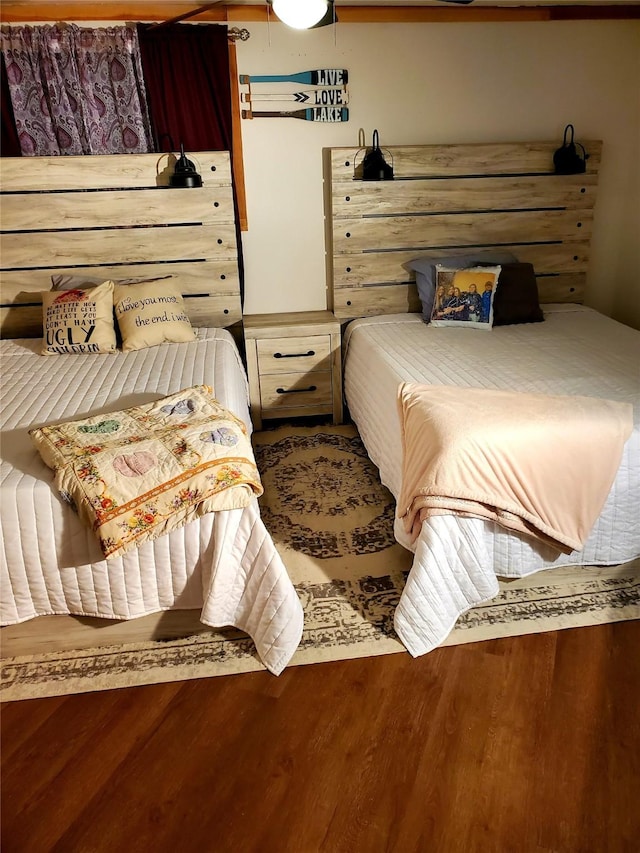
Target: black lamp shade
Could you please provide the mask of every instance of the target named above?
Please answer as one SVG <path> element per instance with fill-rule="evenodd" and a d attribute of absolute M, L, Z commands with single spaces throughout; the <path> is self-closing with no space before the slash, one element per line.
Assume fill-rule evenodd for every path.
<path fill-rule="evenodd" d="M 202 186 L 202 178 L 196 170 L 194 163 L 186 157 L 183 144 L 181 146 L 181 154 L 176 163 L 174 173 L 170 178 L 170 186 L 174 188 L 189 188 Z"/>

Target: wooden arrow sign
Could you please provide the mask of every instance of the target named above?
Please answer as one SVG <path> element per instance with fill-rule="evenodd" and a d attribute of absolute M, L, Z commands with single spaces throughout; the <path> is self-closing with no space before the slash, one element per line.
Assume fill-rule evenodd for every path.
<path fill-rule="evenodd" d="M 344 105 L 349 102 L 349 92 L 344 88 L 335 89 L 326 88 L 310 90 L 296 92 L 272 93 L 242 93 L 242 102 L 263 101 L 294 101 L 298 103 L 305 103 L 309 102 L 316 105 L 329 106 Z"/>
<path fill-rule="evenodd" d="M 292 82 L 307 85 L 329 86 L 334 87 L 345 85 L 348 81 L 348 71 L 345 69 L 316 69 L 288 75 L 240 75 L 239 79 L 241 84 L 247 84 L 273 82 Z"/>
<path fill-rule="evenodd" d="M 349 110 L 345 107 L 323 107 L 312 107 L 304 109 L 292 111 L 262 111 L 242 110 L 241 113 L 243 119 L 252 119 L 258 117 L 287 117 L 316 122 L 347 122 L 349 119 Z"/>

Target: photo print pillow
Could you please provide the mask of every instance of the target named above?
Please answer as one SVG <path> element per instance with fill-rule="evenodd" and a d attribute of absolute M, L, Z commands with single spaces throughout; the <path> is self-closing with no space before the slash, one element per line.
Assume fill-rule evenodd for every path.
<path fill-rule="evenodd" d="M 41 294 L 43 303 L 43 347 L 41 351 L 42 355 L 106 353 L 116 353 L 116 338 L 113 317 L 113 282 L 107 281 L 96 287 L 88 289 L 75 289 L 63 291 L 46 291 Z"/>
<path fill-rule="evenodd" d="M 421 255 L 403 264 L 404 269 L 415 272 L 415 280 L 422 307 L 422 318 L 425 323 L 429 323 L 432 315 L 435 291 L 435 280 L 437 264 L 450 269 L 460 269 L 486 265 L 490 266 L 499 265 L 504 269 L 505 264 L 517 263 L 517 259 L 511 252 L 494 250 L 476 251 L 467 250 L 466 254 L 458 254 L 452 253 L 447 256 L 440 255 Z"/>
<path fill-rule="evenodd" d="M 436 267 L 434 302 L 430 322 L 435 326 L 490 330 L 493 324 L 493 304 L 499 275 L 501 270 L 500 266 L 480 266 L 454 270 L 438 263 Z"/>

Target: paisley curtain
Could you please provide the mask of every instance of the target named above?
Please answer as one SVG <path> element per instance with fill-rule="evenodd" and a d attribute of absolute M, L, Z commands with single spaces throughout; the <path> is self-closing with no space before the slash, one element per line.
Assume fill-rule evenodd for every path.
<path fill-rule="evenodd" d="M 0 138 L 0 152 L 2 156 L 10 157 L 21 156 L 21 149 L 17 133 L 6 73 L 4 57 L 0 52 L 0 97 L 1 115 Z"/>
<path fill-rule="evenodd" d="M 81 28 L 71 23 L 63 26 L 1 27 L 1 45 L 21 153 L 28 156 L 135 153 L 151 152 L 154 148 L 141 64 L 136 27 Z"/>

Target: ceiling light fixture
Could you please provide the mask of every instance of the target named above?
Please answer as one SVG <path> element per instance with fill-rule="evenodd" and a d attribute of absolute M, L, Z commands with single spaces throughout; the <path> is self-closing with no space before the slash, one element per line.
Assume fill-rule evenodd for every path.
<path fill-rule="evenodd" d="M 283 24 L 295 29 L 310 29 L 321 23 L 329 14 L 333 5 L 332 0 L 271 0 L 272 9 Z"/>

